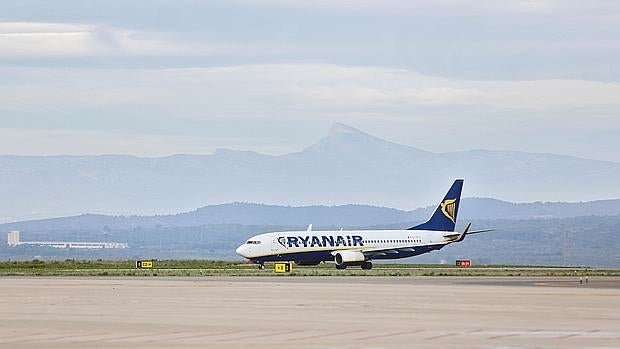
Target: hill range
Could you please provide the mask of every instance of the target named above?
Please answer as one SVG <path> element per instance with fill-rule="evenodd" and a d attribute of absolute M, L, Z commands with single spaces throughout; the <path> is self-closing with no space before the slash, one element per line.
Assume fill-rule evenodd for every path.
<path fill-rule="evenodd" d="M 20 260 L 41 259 L 124 259 L 147 258 L 174 259 L 240 259 L 234 253 L 235 248 L 249 237 L 262 232 L 306 229 L 306 225 L 313 222 L 315 229 L 332 229 L 349 228 L 370 229 L 375 228 L 398 229 L 409 227 L 424 220 L 430 213 L 430 207 L 409 211 L 359 205 L 298 207 L 289 207 L 241 203 L 205 207 L 192 211 L 175 215 L 147 216 L 112 216 L 88 214 L 70 217 L 19 222 L 0 225 L 0 231 L 20 230 L 24 241 L 117 241 L 129 243 L 129 249 L 81 250 L 31 246 L 8 247 L 0 243 L 0 259 Z M 575 265 L 620 267 L 620 243 L 618 237 L 620 200 L 611 200 L 581 203 L 544 203 L 514 204 L 491 199 L 464 199 L 458 223 L 459 228 L 471 220 L 476 229 L 492 228 L 496 231 L 469 237 L 463 242 L 434 253 L 411 258 L 400 262 L 417 263 L 430 263 L 451 262 L 458 258 L 472 258 L 477 263 L 512 264 Z"/>
<path fill-rule="evenodd" d="M 620 198 L 620 186 L 616 185 L 620 174 L 620 163 L 585 159 L 561 155 L 505 151 L 473 150 L 444 153 L 434 153 L 384 140 L 342 124 L 335 124 L 326 137 L 299 152 L 276 156 L 266 155 L 253 152 L 221 149 L 210 155 L 176 155 L 158 158 L 142 158 L 124 155 L 78 156 L 0 156 L 0 192 L 4 195 L 0 205 L 0 221 L 15 221 L 36 218 L 65 216 L 90 212 L 110 214 L 129 214 L 150 215 L 193 210 L 198 207 L 226 202 L 261 202 L 282 205 L 340 205 L 352 203 L 399 208 L 409 210 L 436 202 L 455 178 L 465 178 L 464 197 L 491 197 L 514 202 L 553 201 L 586 201 Z"/>
<path fill-rule="evenodd" d="M 71 231 L 80 230 L 123 229 L 167 227 L 192 227 L 210 225 L 236 224 L 250 226 L 301 226 L 309 224 L 327 227 L 361 227 L 406 224 L 420 222 L 429 217 L 435 206 L 430 206 L 410 211 L 363 205 L 315 206 L 294 207 L 248 203 L 232 203 L 206 206 L 192 211 L 170 215 L 138 216 L 119 216 L 92 214 L 0 224 L 0 231 L 16 230 L 29 231 Z M 575 203 L 549 202 L 521 203 L 517 204 L 489 198 L 463 198 L 459 215 L 459 221 L 476 220 L 512 220 L 545 219 L 591 216 L 620 216 L 620 199 Z"/>

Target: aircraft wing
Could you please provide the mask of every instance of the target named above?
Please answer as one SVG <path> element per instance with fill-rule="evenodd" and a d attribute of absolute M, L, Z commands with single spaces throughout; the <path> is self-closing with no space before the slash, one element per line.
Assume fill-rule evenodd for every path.
<path fill-rule="evenodd" d="M 466 235 L 475 234 L 487 232 L 496 231 L 493 229 L 485 229 L 483 230 L 470 231 L 466 233 L 468 234 Z"/>
<path fill-rule="evenodd" d="M 461 232 L 457 232 L 443 235 L 444 239 L 448 241 L 459 242 L 463 240 L 466 235 L 481 233 L 487 232 L 494 231 L 494 229 L 486 229 L 482 230 L 470 231 L 469 230 L 471 226 L 471 223 L 468 223 L 466 227 Z"/>
<path fill-rule="evenodd" d="M 415 252 L 415 247 L 402 246 L 400 247 L 384 248 L 380 248 L 362 249 L 361 252 L 366 256 L 372 257 L 379 256 L 392 255 L 396 256 L 401 253 L 406 253 Z"/>

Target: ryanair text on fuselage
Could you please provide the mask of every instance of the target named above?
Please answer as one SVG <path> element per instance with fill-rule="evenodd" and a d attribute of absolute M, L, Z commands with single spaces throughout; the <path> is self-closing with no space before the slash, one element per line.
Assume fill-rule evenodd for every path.
<path fill-rule="evenodd" d="M 311 236 L 307 235 L 305 236 L 293 236 L 279 237 L 277 242 L 286 248 L 299 247 L 320 247 L 357 246 L 364 247 L 362 236 L 356 235 L 346 235 L 328 236 L 324 235 L 320 236 Z"/>

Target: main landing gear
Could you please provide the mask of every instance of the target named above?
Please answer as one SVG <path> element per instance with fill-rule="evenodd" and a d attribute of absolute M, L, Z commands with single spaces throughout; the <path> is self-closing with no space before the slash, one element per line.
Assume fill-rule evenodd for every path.
<path fill-rule="evenodd" d="M 371 270 L 373 266 L 373 265 L 370 261 L 366 261 L 359 264 L 363 270 Z M 347 264 L 336 264 L 336 269 L 340 270 L 344 270 L 347 268 Z"/>

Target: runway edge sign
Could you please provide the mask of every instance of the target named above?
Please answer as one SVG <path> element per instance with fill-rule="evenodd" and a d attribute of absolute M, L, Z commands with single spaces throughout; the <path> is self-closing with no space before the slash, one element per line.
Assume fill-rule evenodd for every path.
<path fill-rule="evenodd" d="M 136 268 L 139 269 L 152 269 L 154 266 L 154 261 L 152 260 L 136 260 Z"/>

